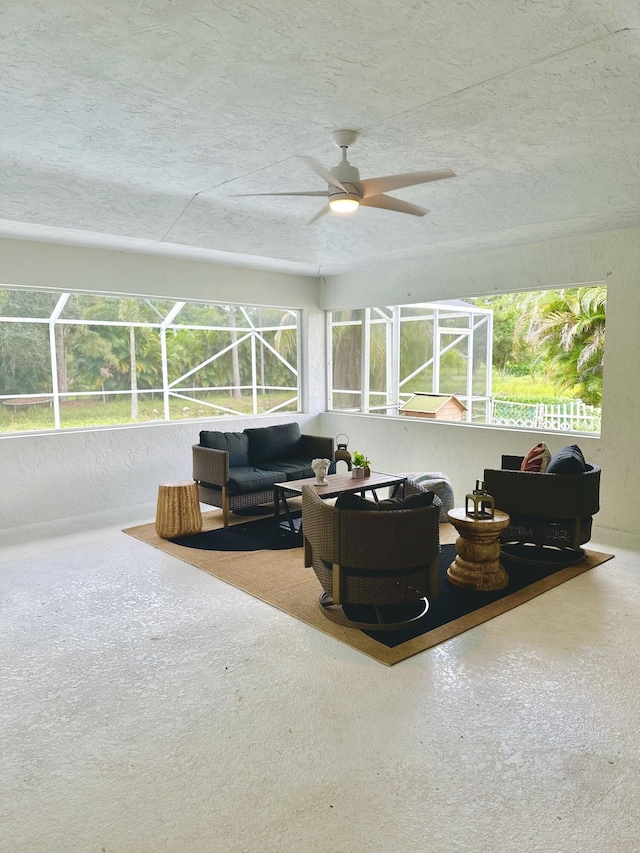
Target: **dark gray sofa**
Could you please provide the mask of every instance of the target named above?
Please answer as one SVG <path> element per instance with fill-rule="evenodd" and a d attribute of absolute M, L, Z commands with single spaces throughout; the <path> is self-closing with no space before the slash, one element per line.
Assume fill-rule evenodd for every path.
<path fill-rule="evenodd" d="M 193 479 L 197 482 L 200 501 L 223 509 L 224 527 L 228 526 L 229 511 L 260 505 L 273 500 L 273 485 L 278 482 L 314 477 L 310 462 L 314 458 L 333 458 L 333 438 L 302 435 L 297 422 L 275 426 L 246 429 L 242 432 L 201 431 L 199 444 L 193 446 Z"/>

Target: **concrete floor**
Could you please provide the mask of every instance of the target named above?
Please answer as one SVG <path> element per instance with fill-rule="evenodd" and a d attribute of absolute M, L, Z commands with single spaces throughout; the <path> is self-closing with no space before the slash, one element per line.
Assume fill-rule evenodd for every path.
<path fill-rule="evenodd" d="M 617 558 L 447 643 L 388 668 L 204 573 L 121 533 L 119 528 L 153 519 L 153 507 L 4 533 L 2 553 L 0 847 L 2 853 L 336 853 L 449 853 L 640 851 L 639 695 L 640 601 L 640 549 L 636 540 L 601 535 L 590 547 L 615 553 Z"/>

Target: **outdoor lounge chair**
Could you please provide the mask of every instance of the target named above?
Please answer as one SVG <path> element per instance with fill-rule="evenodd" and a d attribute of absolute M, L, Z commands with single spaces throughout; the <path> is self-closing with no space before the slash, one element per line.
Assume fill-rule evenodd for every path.
<path fill-rule="evenodd" d="M 510 523 L 500 536 L 503 552 L 512 558 L 530 562 L 563 566 L 578 562 L 586 556 L 582 546 L 591 538 L 592 516 L 599 511 L 600 467 L 587 463 L 585 472 L 576 474 L 536 473 L 519 470 L 524 457 L 514 456 L 502 456 L 502 469 L 484 469 L 484 486 L 494 499 L 496 508 L 510 514 Z"/>

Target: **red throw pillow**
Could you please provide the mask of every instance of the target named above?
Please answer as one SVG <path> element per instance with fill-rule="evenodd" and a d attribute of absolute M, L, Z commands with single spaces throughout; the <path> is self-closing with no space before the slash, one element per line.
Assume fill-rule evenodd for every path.
<path fill-rule="evenodd" d="M 525 456 L 521 465 L 521 471 L 540 473 L 545 473 L 551 457 L 550 451 L 546 443 L 542 442 L 532 448 Z"/>

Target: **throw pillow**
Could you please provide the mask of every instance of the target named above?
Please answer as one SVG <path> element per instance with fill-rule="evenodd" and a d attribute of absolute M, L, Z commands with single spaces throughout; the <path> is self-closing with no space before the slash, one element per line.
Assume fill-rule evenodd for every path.
<path fill-rule="evenodd" d="M 571 445 L 563 448 L 553 455 L 546 469 L 546 473 L 565 474 L 573 474 L 584 473 L 587 468 L 583 454 L 580 448 L 576 445 Z"/>
<path fill-rule="evenodd" d="M 251 465 L 258 465 L 262 462 L 272 462 L 294 457 L 298 451 L 301 435 L 299 424 L 294 422 L 286 424 L 257 428 L 247 428 L 244 432 L 248 436 L 249 446 L 249 460 Z"/>
<path fill-rule="evenodd" d="M 373 501 L 368 500 L 355 493 L 341 493 L 337 499 L 335 505 L 336 508 L 344 510 L 362 510 L 366 511 L 371 510 L 377 511 L 378 505 Z"/>
<path fill-rule="evenodd" d="M 249 466 L 249 444 L 248 437 L 243 433 L 235 432 L 200 431 L 200 446 L 212 449 L 225 451 L 229 453 L 229 467 L 245 466 Z"/>
<path fill-rule="evenodd" d="M 548 447 L 545 442 L 541 442 L 530 449 L 524 458 L 520 470 L 523 471 L 541 473 L 545 473 L 551 458 L 551 454 Z"/>

